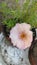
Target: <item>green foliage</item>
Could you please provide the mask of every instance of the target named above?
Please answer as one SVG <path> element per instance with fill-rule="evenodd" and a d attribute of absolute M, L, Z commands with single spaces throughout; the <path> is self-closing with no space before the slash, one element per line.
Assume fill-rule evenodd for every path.
<path fill-rule="evenodd" d="M 18 0 L 15 1 L 18 2 Z"/>
<path fill-rule="evenodd" d="M 30 7 L 25 15 L 25 21 L 29 23 L 34 27 L 37 27 L 37 2 L 33 2 L 32 5 L 31 7 L 30 5 Z"/>
<path fill-rule="evenodd" d="M 29 5 L 30 1 L 31 0 L 27 0 L 26 3 L 23 4 L 23 8 L 21 10 L 19 6 L 18 5 L 16 9 L 12 8 L 11 10 L 7 5 L 7 4 L 3 2 L 4 3 L 0 3 L 1 8 L 0 6 L 0 13 L 1 11 L 4 15 L 3 14 L 4 18 L 4 21 L 3 19 L 2 23 L 7 26 L 8 29 L 12 28 L 16 23 L 21 23 L 25 22 L 31 24 L 32 27 L 37 27 L 37 2 L 36 1 L 32 1 L 31 5 L 30 3 Z M 18 2 L 18 0 L 15 1 Z"/>

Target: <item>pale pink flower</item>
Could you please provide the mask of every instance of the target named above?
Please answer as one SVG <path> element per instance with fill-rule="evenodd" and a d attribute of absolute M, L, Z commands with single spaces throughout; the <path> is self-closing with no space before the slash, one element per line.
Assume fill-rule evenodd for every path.
<path fill-rule="evenodd" d="M 10 31 L 10 36 L 9 36 L 11 39 L 12 44 L 15 46 L 16 46 L 21 49 L 26 49 L 26 48 L 31 46 L 31 43 L 33 39 L 33 35 L 32 31 L 30 31 L 31 26 L 29 24 L 25 23 L 20 23 L 22 24 L 17 23 Z"/>

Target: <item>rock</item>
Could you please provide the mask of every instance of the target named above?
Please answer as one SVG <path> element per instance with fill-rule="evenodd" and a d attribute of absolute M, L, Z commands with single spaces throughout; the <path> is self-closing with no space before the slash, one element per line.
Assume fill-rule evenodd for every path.
<path fill-rule="evenodd" d="M 28 57 L 28 54 L 29 48 L 25 49 L 27 50 L 21 50 L 17 48 L 12 46 L 13 45 L 9 45 L 12 44 L 4 38 L 3 39 L 1 42 L 2 44 L 0 46 L 1 50 L 2 60 L 8 65 L 25 65 L 23 64 L 28 65 L 30 65 Z"/>

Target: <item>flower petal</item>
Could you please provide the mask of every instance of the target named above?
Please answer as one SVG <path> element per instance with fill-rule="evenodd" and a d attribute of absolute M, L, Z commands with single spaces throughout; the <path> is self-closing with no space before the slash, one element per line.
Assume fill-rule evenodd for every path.
<path fill-rule="evenodd" d="M 11 42 L 12 42 L 14 46 L 16 46 L 21 49 L 26 49 L 24 48 L 30 47 L 31 43 L 33 39 L 33 36 L 32 31 L 30 31 L 31 26 L 29 24 L 23 23 L 19 24 L 19 23 L 15 25 L 10 31 L 10 36 L 9 37 L 11 38 Z M 24 39 L 20 39 L 19 34 L 21 34 L 23 31 L 26 36 Z"/>

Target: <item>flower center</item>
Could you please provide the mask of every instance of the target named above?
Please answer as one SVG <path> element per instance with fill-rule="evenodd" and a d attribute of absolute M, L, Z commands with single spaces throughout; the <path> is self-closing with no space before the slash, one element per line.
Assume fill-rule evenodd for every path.
<path fill-rule="evenodd" d="M 20 39 L 22 39 L 22 40 L 26 38 L 26 35 L 23 31 L 20 35 Z"/>

